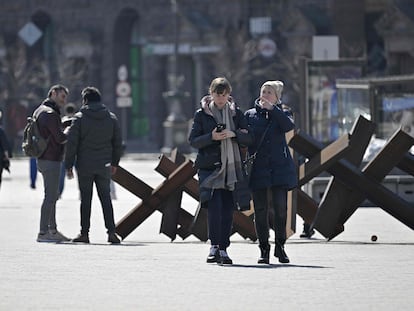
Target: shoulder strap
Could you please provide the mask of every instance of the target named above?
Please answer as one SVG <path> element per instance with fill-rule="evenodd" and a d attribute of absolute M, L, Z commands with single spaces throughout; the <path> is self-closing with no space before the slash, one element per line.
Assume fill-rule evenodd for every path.
<path fill-rule="evenodd" d="M 33 112 L 33 116 L 32 116 L 35 121 L 36 121 L 38 117 L 39 117 L 41 113 L 46 112 L 52 112 L 53 114 L 54 110 L 53 109 L 49 107 L 42 104 Z"/>
<path fill-rule="evenodd" d="M 265 130 L 262 135 L 258 145 L 256 151 L 253 155 L 250 156 L 254 158 L 255 158 L 263 142 L 267 132 L 268 132 L 269 129 L 271 124 L 271 122 L 270 120 Z"/>

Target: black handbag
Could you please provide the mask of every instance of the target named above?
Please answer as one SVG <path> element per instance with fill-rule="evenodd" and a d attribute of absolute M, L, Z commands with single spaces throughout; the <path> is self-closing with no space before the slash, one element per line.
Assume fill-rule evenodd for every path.
<path fill-rule="evenodd" d="M 244 179 L 236 183 L 235 188 L 233 192 L 233 198 L 235 205 L 236 209 L 239 211 L 246 211 L 250 209 L 251 193 L 248 179 Z"/>
<path fill-rule="evenodd" d="M 257 156 L 258 151 L 260 148 L 264 140 L 264 138 L 266 134 L 270 127 L 271 122 L 269 122 L 264 132 L 261 137 L 259 144 L 258 144 L 256 152 L 250 155 L 247 153 L 244 160 L 242 161 L 242 165 L 245 177 L 248 180 L 250 180 L 250 178 L 252 170 L 255 160 Z"/>

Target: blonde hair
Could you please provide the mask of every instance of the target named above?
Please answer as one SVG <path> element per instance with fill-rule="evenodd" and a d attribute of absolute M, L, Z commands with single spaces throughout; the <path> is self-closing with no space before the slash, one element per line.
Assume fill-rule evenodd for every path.
<path fill-rule="evenodd" d="M 261 87 L 261 92 L 263 88 L 267 86 L 272 88 L 274 90 L 277 97 L 280 102 L 282 94 L 282 93 L 284 85 L 285 84 L 281 81 L 277 80 L 273 81 L 266 81 Z"/>

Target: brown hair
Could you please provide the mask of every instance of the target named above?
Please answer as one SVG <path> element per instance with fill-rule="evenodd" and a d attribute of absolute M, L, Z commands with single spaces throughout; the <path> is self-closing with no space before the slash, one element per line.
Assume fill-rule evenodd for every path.
<path fill-rule="evenodd" d="M 209 88 L 209 92 L 210 94 L 214 93 L 221 94 L 227 93 L 230 94 L 232 90 L 232 88 L 229 82 L 226 78 L 222 77 L 218 77 L 218 78 L 213 79 L 211 83 Z"/>
<path fill-rule="evenodd" d="M 68 96 L 69 92 L 68 88 L 63 85 L 59 84 L 55 84 L 57 85 L 53 85 L 49 90 L 48 93 L 48 97 L 50 98 L 52 94 L 53 91 L 57 92 L 64 91 Z"/>

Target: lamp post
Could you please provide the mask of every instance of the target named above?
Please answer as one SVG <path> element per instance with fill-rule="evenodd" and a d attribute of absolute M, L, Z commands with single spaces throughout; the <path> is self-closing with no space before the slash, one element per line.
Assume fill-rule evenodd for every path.
<path fill-rule="evenodd" d="M 176 148 L 183 153 L 189 152 L 189 146 L 187 142 L 188 127 L 188 123 L 182 112 L 181 101 L 187 94 L 180 92 L 179 88 L 185 78 L 178 75 L 178 63 L 179 41 L 179 35 L 178 12 L 177 0 L 171 0 L 171 7 L 173 15 L 174 37 L 174 47 L 173 54 L 169 57 L 170 69 L 170 73 L 168 78 L 170 90 L 163 93 L 163 95 L 168 105 L 169 114 L 163 123 L 164 131 L 164 145 L 161 150 L 162 153 L 170 153 L 172 149 Z"/>

